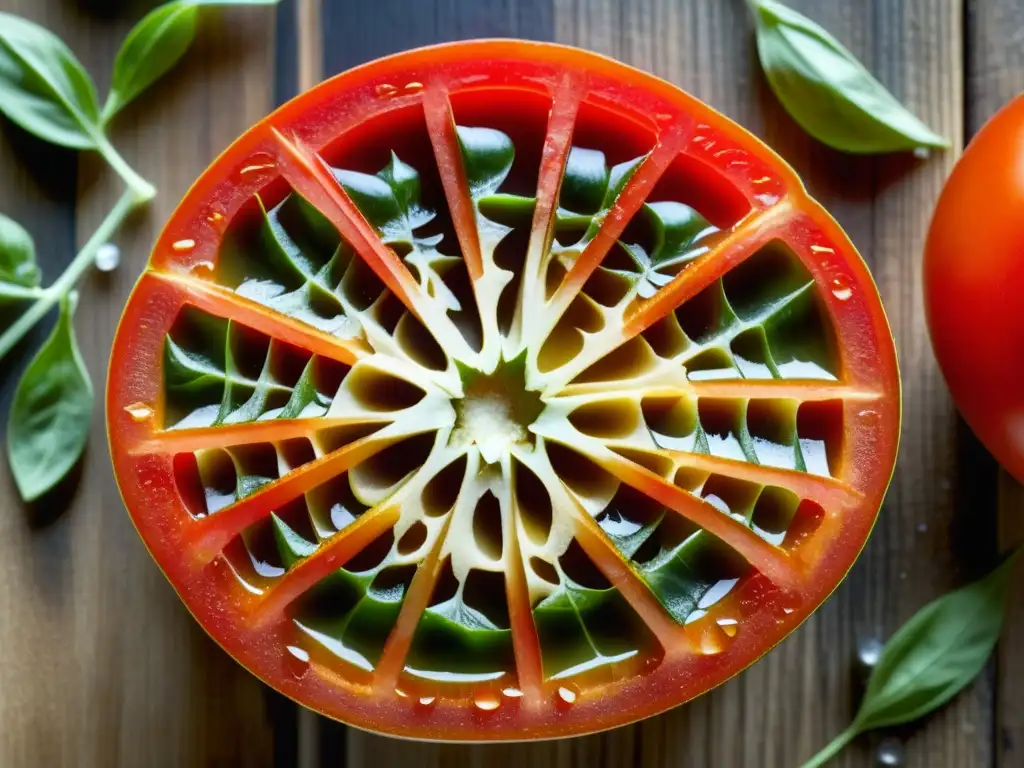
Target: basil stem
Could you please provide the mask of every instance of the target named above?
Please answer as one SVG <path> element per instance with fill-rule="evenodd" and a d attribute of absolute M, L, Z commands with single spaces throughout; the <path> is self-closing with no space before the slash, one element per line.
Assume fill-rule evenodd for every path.
<path fill-rule="evenodd" d="M 135 202 L 144 203 L 153 199 L 156 195 L 156 188 L 136 172 L 119 153 L 107 138 L 104 136 L 98 140 L 97 150 L 109 165 L 123 180 L 132 194 Z"/>
<path fill-rule="evenodd" d="M 97 249 L 110 240 L 128 214 L 145 201 L 139 199 L 137 191 L 130 188 L 123 194 L 96 231 L 85 244 L 59 278 L 41 293 L 34 303 L 8 328 L 0 336 L 0 360 L 4 357 L 47 312 L 66 294 L 71 290 L 88 267 L 93 263 Z"/>

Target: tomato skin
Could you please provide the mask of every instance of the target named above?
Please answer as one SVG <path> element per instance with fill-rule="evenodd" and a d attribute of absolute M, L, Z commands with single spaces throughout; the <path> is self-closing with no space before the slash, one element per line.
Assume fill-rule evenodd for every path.
<path fill-rule="evenodd" d="M 277 690 L 322 713 L 362 728 L 405 737 L 467 741 L 549 738 L 589 733 L 649 716 L 697 696 L 745 668 L 791 632 L 830 594 L 852 565 L 870 532 L 892 471 L 899 434 L 899 380 L 891 333 L 866 266 L 836 222 L 810 198 L 792 169 L 754 137 L 669 84 L 594 54 L 554 45 L 517 41 L 474 41 L 406 52 L 344 73 L 290 102 L 244 135 L 197 181 L 165 228 L 126 309 L 112 348 L 107 396 L 108 432 L 117 480 L 129 513 L 151 553 L 196 619 L 230 655 Z M 231 572 L 224 558 L 209 560 L 206 550 L 225 515 L 193 520 L 176 485 L 173 456 L 147 448 L 158 422 L 138 415 L 151 408 L 158 418 L 163 408 L 161 363 L 164 339 L 183 304 L 211 308 L 188 286 L 210 274 L 225 225 L 248 199 L 277 176 L 273 161 L 281 161 L 275 131 L 319 149 L 386 107 L 397 110 L 416 103 L 418 89 L 381 100 L 398 83 L 441 83 L 545 88 L 557 94 L 565 71 L 585 73 L 594 97 L 626 114 L 657 117 L 661 129 L 692 132 L 686 153 L 693 173 L 711 188 L 726 178 L 740 209 L 760 210 L 783 201 L 792 211 L 785 227 L 763 230 L 792 248 L 821 287 L 821 297 L 836 330 L 847 385 L 871 397 L 843 400 L 844 453 L 835 475 L 862 495 L 852 507 L 828 510 L 801 542 L 797 562 L 805 582 L 793 589 L 781 588 L 760 574 L 738 587 L 736 603 L 745 624 L 724 652 L 692 655 L 683 641 L 652 671 L 584 689 L 571 709 L 551 689 L 541 706 L 529 707 L 514 698 L 494 712 L 478 710 L 466 696 L 439 699 L 426 708 L 404 691 L 372 689 L 363 679 L 297 663 L 289 648 L 295 633 L 282 609 L 269 619 L 253 620 L 259 603 Z M 305 330 L 307 349 L 331 356 L 322 338 Z M 249 306 L 243 320 L 259 331 L 261 311 Z M 289 324 L 285 340 L 301 341 L 296 324 Z"/>
<path fill-rule="evenodd" d="M 935 210 L 927 238 L 923 266 L 925 308 L 933 345 L 941 368 L 957 406 L 978 437 L 1006 469 L 1019 480 L 1024 480 L 1024 314 L 1022 307 L 1024 276 L 1024 95 L 1019 96 L 994 116 L 971 141 L 946 183 Z"/>

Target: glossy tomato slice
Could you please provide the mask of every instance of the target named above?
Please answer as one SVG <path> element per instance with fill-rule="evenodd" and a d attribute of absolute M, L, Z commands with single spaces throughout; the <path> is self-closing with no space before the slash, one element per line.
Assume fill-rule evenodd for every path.
<path fill-rule="evenodd" d="M 795 628 L 837 585 L 865 543 L 893 468 L 899 426 L 899 385 L 892 339 L 873 282 L 853 246 L 782 161 L 752 136 L 666 82 L 594 54 L 540 43 L 485 40 L 407 52 L 344 73 L 289 103 L 243 136 L 201 177 L 167 225 L 125 310 L 112 351 L 108 396 L 110 447 L 126 506 L 152 554 L 201 624 L 235 658 L 275 688 L 316 710 L 361 727 L 409 737 L 452 740 L 525 739 L 585 733 L 637 720 L 693 698 L 743 669 Z"/>

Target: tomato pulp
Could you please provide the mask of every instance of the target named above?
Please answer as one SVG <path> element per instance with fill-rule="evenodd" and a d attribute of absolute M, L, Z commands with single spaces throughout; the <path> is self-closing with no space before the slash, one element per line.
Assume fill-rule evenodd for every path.
<path fill-rule="evenodd" d="M 195 184 L 168 223 L 126 307 L 113 347 L 108 388 L 108 426 L 115 471 L 128 511 L 152 554 L 198 621 L 233 657 L 269 684 L 310 708 L 363 728 L 409 737 L 452 740 L 516 740 L 586 733 L 634 721 L 695 697 L 746 667 L 789 633 L 829 595 L 851 566 L 870 532 L 893 467 L 899 430 L 899 382 L 891 334 L 868 270 L 840 228 L 807 194 L 791 169 L 754 137 L 672 85 L 604 57 L 552 44 L 479 40 L 406 52 L 343 73 L 290 102 L 241 137 Z"/>
<path fill-rule="evenodd" d="M 933 346 L 941 368 L 958 408 L 982 442 L 1017 479 L 1024 482 L 1024 393 L 1017 384 L 1024 372 L 1024 318 L 1020 311 L 1021 286 L 1024 282 L 1024 217 L 1024 97 L 1018 97 L 999 112 L 972 139 L 943 188 L 928 233 L 923 264 L 925 308 Z"/>

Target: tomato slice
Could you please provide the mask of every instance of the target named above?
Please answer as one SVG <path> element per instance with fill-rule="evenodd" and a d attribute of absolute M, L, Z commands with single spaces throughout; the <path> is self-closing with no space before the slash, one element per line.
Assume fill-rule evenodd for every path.
<path fill-rule="evenodd" d="M 310 708 L 360 727 L 408 737 L 451 740 L 530 739 L 592 732 L 649 716 L 697 696 L 750 664 L 795 628 L 838 585 L 866 541 L 892 472 L 899 431 L 899 380 L 891 335 L 870 274 L 840 227 L 809 197 L 791 169 L 751 135 L 668 83 L 592 53 L 535 42 L 477 41 L 410 51 L 341 74 L 287 104 L 240 138 L 194 185 L 166 226 L 124 312 L 113 347 L 107 398 L 111 453 L 126 507 L 153 556 L 202 626 L 235 658 L 267 683 Z"/>

